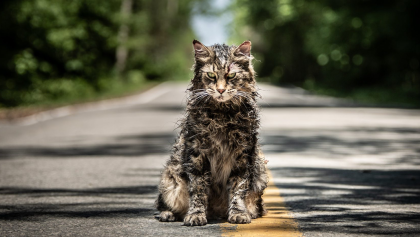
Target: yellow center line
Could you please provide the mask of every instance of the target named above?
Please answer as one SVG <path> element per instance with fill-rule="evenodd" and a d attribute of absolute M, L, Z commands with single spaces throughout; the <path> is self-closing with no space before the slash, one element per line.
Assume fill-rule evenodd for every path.
<path fill-rule="evenodd" d="M 222 232 L 222 236 L 270 236 L 293 237 L 300 237 L 304 235 L 298 230 L 298 224 L 287 209 L 284 203 L 284 199 L 280 195 L 280 190 L 274 185 L 272 176 L 270 171 L 268 171 L 269 179 L 268 187 L 265 190 L 263 197 L 268 213 L 267 215 L 253 220 L 250 224 L 235 224 L 225 223 L 221 224 Z"/>

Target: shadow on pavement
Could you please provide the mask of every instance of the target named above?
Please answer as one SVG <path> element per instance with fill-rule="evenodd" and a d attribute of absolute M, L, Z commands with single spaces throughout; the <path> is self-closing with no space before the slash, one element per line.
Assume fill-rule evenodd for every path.
<path fill-rule="evenodd" d="M 164 133 L 162 134 L 148 134 L 133 136 L 126 136 L 116 137 L 110 142 L 102 144 L 87 146 L 85 145 L 81 146 L 59 147 L 48 147 L 38 146 L 34 147 L 18 146 L 7 148 L 0 148 L 0 159 L 5 159 L 17 157 L 42 157 L 65 158 L 73 158 L 78 156 L 107 157 L 107 156 L 112 157 L 118 156 L 138 158 L 145 155 L 156 154 L 169 154 L 171 147 L 175 140 L 175 133 Z"/>
<path fill-rule="evenodd" d="M 58 196 L 104 196 L 118 194 L 123 194 L 121 195 L 129 194 L 136 195 L 152 193 L 157 192 L 157 188 L 154 184 L 150 186 L 142 186 L 120 187 L 99 188 L 93 189 L 41 189 L 19 188 L 0 188 L 0 195 L 26 195 L 32 197 L 53 196 L 57 197 Z"/>
<path fill-rule="evenodd" d="M 99 188 L 84 188 L 80 189 L 60 188 L 36 188 L 14 187 L 0 187 L 0 199 L 4 201 L 0 205 L 0 220 L 19 221 L 43 221 L 49 218 L 132 218 L 147 217 L 152 218 L 156 211 L 153 206 L 157 193 L 157 185 L 146 185 L 109 187 Z M 154 169 L 137 169 L 130 171 L 130 175 L 137 173 L 140 182 L 144 177 L 156 176 L 160 176 L 160 170 Z"/>
<path fill-rule="evenodd" d="M 420 170 L 353 170 L 285 167 L 271 169 L 274 177 L 282 177 L 284 181 L 279 180 L 276 184 L 280 189 L 287 205 L 294 214 L 298 221 L 302 230 L 309 233 L 319 231 L 323 233 L 352 233 L 374 235 L 385 234 L 383 235 L 419 234 L 420 213 L 415 209 L 420 203 Z"/>
<path fill-rule="evenodd" d="M 419 210 L 413 210 L 411 206 L 420 204 L 420 170 L 348 170 L 340 169 L 283 167 L 272 169 L 273 176 L 281 178 L 276 184 L 280 189 L 288 207 L 290 207 L 303 230 L 309 232 L 379 235 L 420 234 L 417 226 L 420 221 Z M 147 184 L 138 186 L 77 189 L 43 189 L 20 187 L 0 187 L 0 199 L 9 201 L 0 203 L 0 220 L 32 220 L 41 221 L 47 217 L 88 218 L 138 218 L 139 216 L 152 217 L 155 210 L 152 205 L 157 193 L 157 186 Z M 289 153 L 310 158 L 315 156 L 338 161 L 343 158 L 354 156 L 383 156 L 391 154 L 391 159 L 383 161 L 391 167 L 398 163 L 420 165 L 419 128 L 386 127 L 353 128 L 328 130 L 316 129 L 301 130 L 296 129 L 261 132 L 261 140 L 265 153 L 280 153 L 284 156 Z M 152 154 L 168 154 L 175 139 L 175 133 L 160 133 L 113 137 L 107 141 L 94 145 L 59 147 L 33 147 L 17 146 L 0 149 L 0 159 L 9 159 L 20 157 L 72 158 L 88 156 L 97 157 L 126 157 L 139 158 Z M 136 176 L 140 181 L 142 170 L 140 169 L 133 173 L 122 174 L 128 176 Z M 157 178 L 161 170 L 154 170 L 146 175 Z M 162 108 L 177 110 L 179 108 Z M 60 201 L 55 201 L 58 196 Z"/>
<path fill-rule="evenodd" d="M 96 202 L 90 204 L 76 205 L 72 204 L 38 205 L 22 205 L 17 208 L 16 206 L 8 206 L 0 205 L 0 209 L 6 209 L 11 210 L 5 213 L 0 213 L 0 220 L 19 221 L 41 221 L 47 218 L 136 218 L 148 216 L 152 216 L 155 210 L 151 208 L 144 208 L 134 207 L 133 203 L 119 203 L 120 207 L 111 207 L 116 204 L 110 203 L 104 203 Z M 131 206 L 133 208 L 127 208 L 127 206 Z M 101 207 L 97 205 L 105 205 Z"/>
<path fill-rule="evenodd" d="M 345 129 L 322 130 L 278 131 L 265 132 L 261 138 L 263 146 L 264 153 L 268 154 L 273 153 L 294 153 L 298 155 L 307 157 L 309 159 L 315 156 L 333 160 L 335 161 L 341 158 L 359 156 L 370 156 L 381 157 L 381 164 L 405 164 L 420 165 L 420 129 L 414 128 L 395 128 L 389 127 L 367 128 L 352 128 Z M 366 158 L 368 163 L 370 158 Z"/>
<path fill-rule="evenodd" d="M 379 127 L 377 128 L 355 128 L 328 130 L 312 130 L 275 131 L 265 132 L 261 134 L 261 142 L 265 153 L 286 153 L 291 152 L 302 153 L 307 153 L 312 156 L 316 155 L 326 158 L 337 159 L 345 156 L 354 155 L 371 155 L 390 154 L 397 151 L 405 152 L 398 157 L 397 161 L 407 163 L 418 165 L 420 164 L 420 145 L 420 129 L 412 128 L 399 128 Z M 159 134 L 147 134 L 128 136 L 123 136 L 112 138 L 107 142 L 92 145 L 57 147 L 33 146 L 17 146 L 0 148 L 0 159 L 5 159 L 17 157 L 38 157 L 71 158 L 79 156 L 106 157 L 112 157 L 117 156 L 138 158 L 146 155 L 155 154 L 169 154 L 171 147 L 175 140 L 175 133 L 161 133 Z"/>

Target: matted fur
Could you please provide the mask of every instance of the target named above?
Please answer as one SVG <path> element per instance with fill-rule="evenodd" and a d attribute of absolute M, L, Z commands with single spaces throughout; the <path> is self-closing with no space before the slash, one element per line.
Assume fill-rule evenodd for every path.
<path fill-rule="evenodd" d="M 252 65 L 251 44 L 248 40 L 239 46 L 215 45 L 207 47 L 194 39 L 193 44 L 195 52 L 194 76 L 188 89 L 189 93 L 186 115 L 180 125 L 181 131 L 164 171 L 159 187 L 159 195 L 156 201 L 156 207 L 161 212 L 160 221 L 172 221 L 183 219 L 186 226 L 205 225 L 208 218 L 227 218 L 230 223 L 250 223 L 252 218 L 256 218 L 265 214 L 264 202 L 261 197 L 268 181 L 263 156 L 258 144 L 259 112 L 256 102 L 258 95 L 255 85 L 255 73 Z"/>

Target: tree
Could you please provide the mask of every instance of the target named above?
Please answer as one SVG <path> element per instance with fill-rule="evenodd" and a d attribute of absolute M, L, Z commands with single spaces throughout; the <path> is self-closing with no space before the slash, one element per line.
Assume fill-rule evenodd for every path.
<path fill-rule="evenodd" d="M 10 107 L 60 99 L 70 94 L 82 97 L 86 94 L 100 93 L 112 87 L 113 83 L 137 84 L 144 80 L 157 80 L 181 78 L 188 78 L 189 68 L 192 62 L 190 41 L 195 37 L 189 25 L 193 3 L 206 0 L 110 0 L 106 1 L 94 0 L 3 0 L 0 4 L 0 36 L 0 71 L 0 107 Z M 114 80 L 117 76 L 125 80 Z"/>
<path fill-rule="evenodd" d="M 265 1 L 235 0 L 233 8 L 237 10 L 235 16 L 235 32 L 241 37 L 250 38 L 253 42 L 253 51 L 261 62 L 256 64 L 261 77 L 279 83 L 291 84 L 338 95 L 355 95 L 362 92 L 376 97 L 383 96 L 387 97 L 388 102 L 401 95 L 407 98 L 412 97 L 420 99 L 420 84 L 419 63 L 420 57 L 419 32 L 416 28 L 420 22 L 416 10 L 420 6 L 420 2 L 407 0 L 398 1 L 394 0 L 382 1 L 380 4 L 374 1 L 352 0 L 321 0 L 317 1 L 307 0 L 269 0 Z"/>

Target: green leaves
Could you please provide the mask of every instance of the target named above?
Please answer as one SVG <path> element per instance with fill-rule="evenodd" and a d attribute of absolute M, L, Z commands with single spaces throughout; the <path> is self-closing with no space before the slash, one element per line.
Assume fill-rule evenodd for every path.
<path fill-rule="evenodd" d="M 18 0 L 3 0 L 0 12 L 0 53 L 0 106 L 16 106 L 20 104 L 30 104 L 36 101 L 55 99 L 61 95 L 68 94 L 77 95 L 70 90 L 82 90 L 79 85 L 85 87 L 86 91 L 101 93 L 109 89 L 103 86 L 104 82 L 116 76 L 116 52 L 118 47 L 122 45 L 127 49 L 127 56 L 121 77 L 121 84 L 134 84 L 145 83 L 145 80 L 155 80 L 181 78 L 187 80 L 192 59 L 191 51 L 189 43 L 194 37 L 189 24 L 193 2 L 202 2 L 207 0 L 160 1 L 148 0 L 136 0 L 132 2 L 132 14 L 123 17 L 121 13 L 122 0 Z M 118 37 L 122 23 L 128 28 L 126 40 L 119 42 Z M 66 87 L 69 91 L 60 89 Z M 56 85 L 67 85 L 62 87 Z"/>
<path fill-rule="evenodd" d="M 412 91 L 420 95 L 420 67 L 411 67 L 411 61 L 416 62 L 420 61 L 420 34 L 418 30 L 419 19 L 416 11 L 420 6 L 420 2 L 407 0 L 395 1 L 387 1 L 380 4 L 374 1 L 323 0 L 319 1 L 303 0 L 269 0 L 265 1 L 235 0 L 232 9 L 236 9 L 234 27 L 235 39 L 245 38 L 253 41 L 253 53 L 257 60 L 255 66 L 261 80 L 273 81 L 279 83 L 293 84 L 299 86 L 311 85 L 311 88 L 321 87 L 329 90 L 347 93 L 361 89 L 377 89 L 395 91 Z"/>

